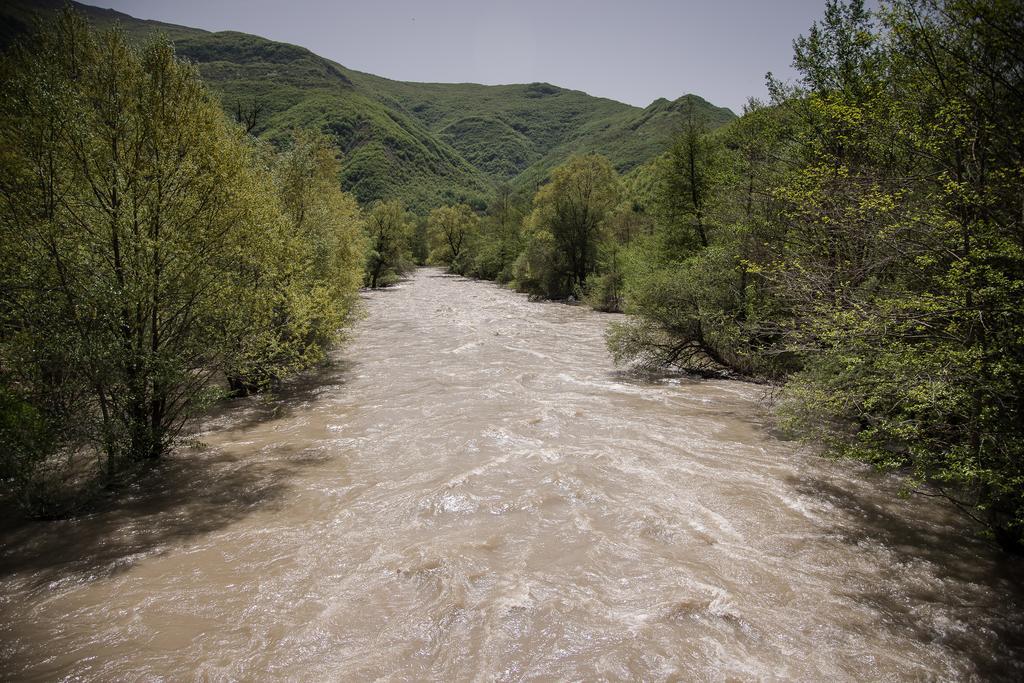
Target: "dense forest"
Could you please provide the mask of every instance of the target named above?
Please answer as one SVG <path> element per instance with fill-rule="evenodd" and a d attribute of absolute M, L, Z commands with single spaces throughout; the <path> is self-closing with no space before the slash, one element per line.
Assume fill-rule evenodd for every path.
<path fill-rule="evenodd" d="M 356 289 L 391 285 L 415 264 L 441 265 L 453 273 L 504 283 L 534 297 L 575 301 L 628 316 L 610 327 L 607 346 L 621 365 L 747 378 L 774 384 L 779 425 L 837 455 L 904 474 L 906 492 L 946 498 L 1007 550 L 1024 548 L 1024 308 L 1024 7 L 1004 0 L 891 0 L 874 11 L 855 0 L 828 3 L 824 19 L 794 41 L 795 84 L 769 78 L 770 100 L 750 102 L 740 118 L 693 95 L 641 109 L 542 84 L 511 86 L 404 84 L 348 70 L 304 50 L 250 36 L 167 27 L 162 37 L 142 39 L 142 26 L 96 31 L 73 11 L 8 48 L 2 69 L 0 189 L 3 275 L 0 326 L 0 475 L 33 514 L 64 514 L 89 490 L 105 487 L 178 445 L 186 422 L 219 397 L 265 390 L 322 360 L 353 314 Z"/>

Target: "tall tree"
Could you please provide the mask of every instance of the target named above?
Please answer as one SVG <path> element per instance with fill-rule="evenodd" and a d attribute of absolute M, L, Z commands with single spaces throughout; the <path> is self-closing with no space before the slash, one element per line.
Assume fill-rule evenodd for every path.
<path fill-rule="evenodd" d="M 715 195 L 716 174 L 715 163 L 715 148 L 707 133 L 706 125 L 697 117 L 690 102 L 687 110 L 682 130 L 676 135 L 667 153 L 660 161 L 659 181 L 656 187 L 656 205 L 661 221 L 661 232 L 665 240 L 666 251 L 675 252 L 682 259 L 696 249 L 709 247 L 709 227 L 710 203 Z"/>
<path fill-rule="evenodd" d="M 680 202 L 682 212 L 661 210 L 656 233 L 685 238 L 642 241 L 634 251 L 626 284 L 628 308 L 638 316 L 630 324 L 613 327 L 608 340 L 618 360 L 696 368 L 709 366 L 786 377 L 779 410 L 790 427 L 828 447 L 828 451 L 906 474 L 906 490 L 945 497 L 1008 549 L 1024 549 L 1024 391 L 1024 314 L 1018 302 L 1024 289 L 1024 122 L 1024 6 L 996 0 L 891 0 L 874 13 L 861 0 L 827 2 L 824 20 L 794 42 L 798 82 L 788 87 L 770 79 L 771 107 L 754 107 L 721 135 L 726 166 L 710 185 L 705 225 L 716 226 L 701 238 L 688 170 L 701 141 L 683 138 L 659 171 L 667 199 Z"/>
<path fill-rule="evenodd" d="M 252 328 L 240 339 L 240 353 L 227 376 L 235 393 L 247 393 L 275 386 L 285 377 L 321 361 L 329 346 L 337 339 L 355 304 L 355 293 L 362 280 L 365 243 L 362 219 L 358 205 L 352 196 L 341 191 L 338 177 L 340 168 L 335 148 L 325 135 L 299 131 L 293 135 L 289 148 L 269 159 L 276 196 L 283 215 L 276 236 L 280 256 L 251 284 L 262 289 L 272 288 L 263 298 L 263 318 L 254 317 Z"/>
<path fill-rule="evenodd" d="M 431 248 L 431 260 L 441 263 L 457 270 L 466 270 L 465 258 L 469 250 L 470 244 L 479 232 L 479 219 L 469 206 L 465 204 L 439 207 L 431 211 L 428 220 L 428 238 Z"/>
<path fill-rule="evenodd" d="M 825 23 L 797 42 L 798 65 L 805 75 L 801 104 L 809 122 L 803 142 L 807 166 L 780 190 L 791 204 L 785 264 L 776 277 L 780 290 L 799 294 L 791 301 L 799 324 L 792 337 L 798 348 L 808 349 L 804 371 L 790 384 L 788 407 L 796 425 L 829 442 L 836 452 L 912 473 L 907 486 L 941 494 L 984 525 L 1005 548 L 1024 548 L 1024 458 L 1020 391 L 1024 370 L 1021 336 L 1024 324 L 1018 297 L 1024 289 L 1020 206 L 1024 205 L 1021 119 L 1024 114 L 1020 49 L 1024 34 L 1024 11 L 1018 2 L 900 0 L 885 7 L 876 21 L 857 3 L 830 3 Z"/>
<path fill-rule="evenodd" d="M 617 174 L 607 159 L 599 155 L 575 156 L 553 171 L 550 181 L 536 193 L 529 221 L 534 240 L 548 241 L 542 234 L 549 235 L 555 252 L 542 260 L 554 271 L 527 275 L 521 279 L 546 283 L 540 292 L 546 296 L 563 296 L 584 290 L 587 277 L 597 268 L 598 246 L 604 221 L 618 203 L 621 195 L 621 187 Z M 540 261 L 527 259 L 522 262 L 524 274 L 531 264 L 538 265 Z"/>
<path fill-rule="evenodd" d="M 0 160 L 0 259 L 5 273 L 0 308 L 0 378 L 7 401 L 53 429 L 54 438 L 39 441 L 15 436 L 17 443 L 46 446 L 42 450 L 4 454 L 17 461 L 26 497 L 43 497 L 30 481 L 41 471 L 56 465 L 55 454 L 95 458 L 109 478 L 132 462 L 156 460 L 172 445 L 186 418 L 202 405 L 205 387 L 233 355 L 255 293 L 243 284 L 273 255 L 278 214 L 274 198 L 261 190 L 270 180 L 259 170 L 243 132 L 229 122 L 200 82 L 194 68 L 176 60 L 171 45 L 158 40 L 137 51 L 117 29 L 95 36 L 75 13 L 65 12 L 52 28 L 44 28 L 3 60 L 0 130 L 4 152 Z"/>
<path fill-rule="evenodd" d="M 393 200 L 386 202 L 376 202 L 367 213 L 365 227 L 368 239 L 364 281 L 367 286 L 375 288 L 388 285 L 409 270 L 412 262 L 408 244 L 412 226 L 400 202 Z"/>

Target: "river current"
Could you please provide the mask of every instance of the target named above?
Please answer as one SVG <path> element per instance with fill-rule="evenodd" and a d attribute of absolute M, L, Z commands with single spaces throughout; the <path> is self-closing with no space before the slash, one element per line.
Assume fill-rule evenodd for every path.
<path fill-rule="evenodd" d="M 557 303 L 538 303 L 496 286 L 423 269 L 395 288 L 364 294 L 366 314 L 327 367 L 274 396 L 236 400 L 207 418 L 194 439 L 110 508 L 77 520 L 26 523 L 7 520 L 0 534 L 0 680 L 709 680 L 1024 680 L 1022 562 L 999 557 L 937 499 L 897 497 L 898 481 L 852 463 L 832 463 L 771 431 L 762 387 L 734 381 L 698 381 L 682 377 L 638 378 L 613 368 L 602 337 L 611 316 Z"/>

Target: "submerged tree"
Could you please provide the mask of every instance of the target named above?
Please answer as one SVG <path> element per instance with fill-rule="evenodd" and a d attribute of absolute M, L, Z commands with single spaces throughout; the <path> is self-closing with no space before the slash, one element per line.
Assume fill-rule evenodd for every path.
<path fill-rule="evenodd" d="M 871 60 L 861 70 L 829 67 L 843 74 L 843 80 L 823 87 L 812 84 L 812 96 L 830 102 L 823 116 L 835 121 L 838 106 L 860 113 L 861 120 L 843 124 L 858 133 L 851 137 L 855 151 L 825 150 L 824 159 L 853 157 L 848 186 L 867 185 L 843 235 L 847 246 L 878 242 L 868 257 L 840 255 L 857 269 L 844 281 L 843 298 L 809 320 L 825 352 L 812 359 L 793 387 L 790 406 L 795 423 L 826 438 L 841 453 L 885 467 L 910 470 L 909 487 L 926 482 L 988 528 L 1005 548 L 1024 549 L 1024 423 L 1021 388 L 1024 384 L 1024 311 L 1019 304 L 1024 285 L 1024 245 L 1020 207 L 1024 205 L 1024 99 L 1020 47 L 1024 42 L 1024 10 L 1019 3 L 911 0 L 892 3 L 883 13 L 879 42 L 884 60 Z M 847 426 L 823 430 L 806 419 L 816 415 Z"/>
<path fill-rule="evenodd" d="M 385 202 L 378 202 L 371 207 L 365 219 L 365 227 L 368 240 L 364 284 L 372 288 L 389 285 L 393 283 L 411 268 L 411 255 L 409 251 L 409 240 L 412 229 L 412 223 L 407 216 L 400 202 L 392 200 Z"/>
<path fill-rule="evenodd" d="M 472 242 L 479 233 L 479 219 L 469 206 L 465 204 L 440 207 L 431 211 L 428 220 L 428 240 L 431 248 L 430 257 L 432 261 L 443 264 L 455 271 L 464 273 L 469 265 L 467 257 L 472 246 Z"/>
<path fill-rule="evenodd" d="M 533 293 L 555 298 L 584 293 L 587 278 L 597 268 L 598 246 L 604 221 L 620 200 L 621 188 L 617 174 L 607 159 L 599 155 L 574 157 L 554 170 L 550 181 L 537 192 L 529 219 L 529 232 L 526 249 L 517 266 L 516 278 L 523 288 Z"/>
<path fill-rule="evenodd" d="M 137 50 L 118 29 L 96 35 L 70 10 L 12 49 L 0 63 L 0 198 L 0 480 L 14 487 L 24 504 L 37 514 L 58 514 L 80 497 L 83 484 L 106 484 L 169 452 L 189 419 L 222 392 L 224 377 L 246 388 L 259 388 L 320 358 L 350 310 L 364 259 L 359 217 L 353 200 L 339 192 L 334 154 L 319 137 L 299 136 L 291 151 L 275 158 L 230 120 L 204 88 L 193 66 L 176 60 L 170 43 L 158 39 Z"/>
<path fill-rule="evenodd" d="M 521 231 L 522 218 L 525 212 L 525 201 L 505 183 L 497 187 L 488 208 L 487 213 L 480 222 L 479 233 L 472 246 L 472 252 L 465 260 L 465 268 L 462 274 L 507 283 L 513 279 L 513 266 L 523 247 Z"/>
<path fill-rule="evenodd" d="M 1024 9 L 1019 3 L 982 0 L 894 0 L 872 14 L 860 0 L 828 3 L 824 20 L 794 44 L 800 81 L 792 87 L 772 81 L 773 106 L 753 108 L 721 134 L 723 169 L 711 188 L 707 239 L 651 240 L 630 268 L 626 296 L 636 321 L 613 329 L 609 341 L 619 360 L 737 369 L 786 379 L 780 409 L 788 427 L 825 445 L 832 452 L 906 474 L 907 490 L 943 496 L 980 523 L 1006 549 L 1024 548 L 1024 435 L 1022 431 L 1024 246 L 1021 207 L 1024 203 L 1024 95 L 1021 48 L 1024 43 Z M 692 194 L 681 190 L 674 195 L 693 209 Z M 662 213 L 659 231 L 672 221 Z"/>
<path fill-rule="evenodd" d="M 635 317 L 610 327 L 607 339 L 616 361 L 646 367 L 672 366 L 699 372 L 720 371 L 728 368 L 749 370 L 752 365 L 741 339 L 743 333 L 738 323 L 747 286 L 740 271 L 743 261 L 735 249 L 739 226 L 729 223 L 724 209 L 730 199 L 732 160 L 722 148 L 722 141 L 708 132 L 691 116 L 664 156 L 654 163 L 653 198 L 656 219 L 653 232 L 640 234 L 623 258 L 625 310 Z"/>
<path fill-rule="evenodd" d="M 284 377 L 311 366 L 323 359 L 327 349 L 337 338 L 354 308 L 356 291 L 362 279 L 365 244 L 362 219 L 358 205 L 352 196 L 341 191 L 338 177 L 340 166 L 333 144 L 323 134 L 295 133 L 288 149 L 270 158 L 273 185 L 283 214 L 275 235 L 279 255 L 251 284 L 268 291 L 261 303 L 262 318 L 253 318 L 253 325 L 241 341 L 235 364 L 228 372 L 229 383 L 235 393 L 247 393 L 277 385 Z"/>
<path fill-rule="evenodd" d="M 422 215 L 416 217 L 410 240 L 410 251 L 414 264 L 421 266 L 426 265 L 429 257 L 429 227 L 427 217 Z"/>

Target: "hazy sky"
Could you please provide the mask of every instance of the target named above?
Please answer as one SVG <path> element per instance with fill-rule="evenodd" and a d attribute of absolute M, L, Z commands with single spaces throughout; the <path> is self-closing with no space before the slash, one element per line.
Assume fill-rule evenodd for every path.
<path fill-rule="evenodd" d="M 85 0 L 90 4 L 117 9 L 130 15 L 213 30 L 237 30 L 300 45 L 348 67 L 398 80 L 497 84 L 543 81 L 644 107 L 661 96 L 671 99 L 693 92 L 738 112 L 749 96 L 765 96 L 764 75 L 768 70 L 783 78 L 791 75 L 792 40 L 823 14 L 824 0 L 618 0 L 520 0 L 516 2 L 490 2 L 486 0 L 338 0 Z"/>

